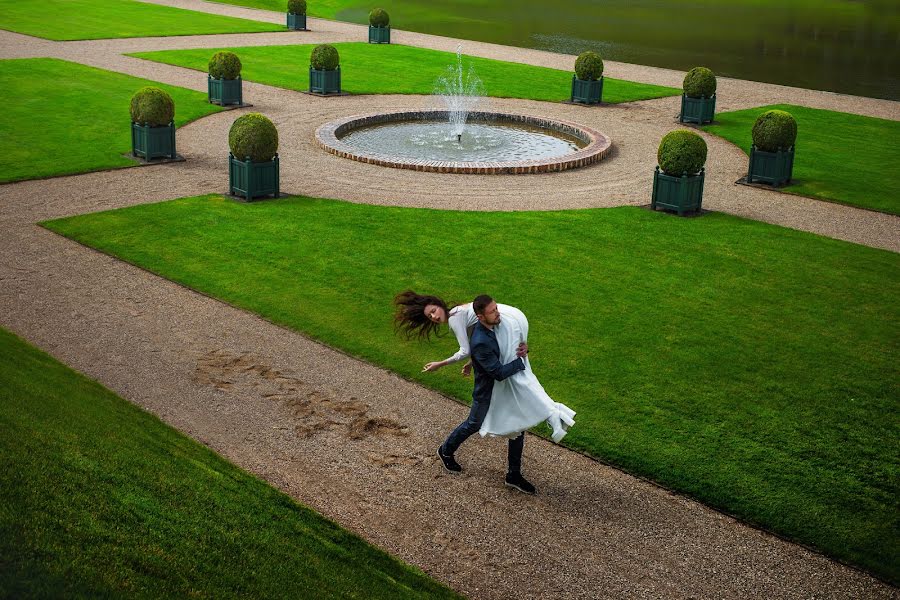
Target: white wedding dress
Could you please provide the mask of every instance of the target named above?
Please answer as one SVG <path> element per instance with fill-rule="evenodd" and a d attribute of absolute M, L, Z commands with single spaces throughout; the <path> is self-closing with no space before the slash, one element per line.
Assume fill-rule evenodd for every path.
<path fill-rule="evenodd" d="M 544 421 L 552 428 L 552 440 L 558 443 L 566 435 L 568 428 L 574 425 L 575 412 L 563 404 L 554 401 L 545 391 L 534 374 L 527 356 L 524 369 L 501 381 L 495 381 L 490 406 L 480 430 L 482 436 L 498 436 L 515 438 L 522 432 Z M 516 359 L 516 350 L 520 342 L 528 342 L 528 321 L 524 314 L 515 307 L 498 304 L 501 321 L 494 329 L 500 352 L 500 362 L 505 364 Z M 478 321 L 470 304 L 455 307 L 450 312 L 447 322 L 460 344 L 460 350 L 446 361 L 456 362 L 468 357 L 470 352 L 469 331 Z"/>

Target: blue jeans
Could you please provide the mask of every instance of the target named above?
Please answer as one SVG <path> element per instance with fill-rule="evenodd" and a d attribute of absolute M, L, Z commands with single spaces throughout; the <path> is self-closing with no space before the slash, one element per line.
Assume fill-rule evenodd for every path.
<path fill-rule="evenodd" d="M 479 431 L 490 406 L 490 400 L 484 401 L 473 400 L 472 406 L 468 418 L 457 427 L 449 436 L 442 446 L 440 451 L 446 456 L 452 456 L 467 438 Z M 524 445 L 524 432 L 516 438 L 509 440 L 508 451 L 508 473 L 520 473 L 521 467 L 521 461 Z"/>

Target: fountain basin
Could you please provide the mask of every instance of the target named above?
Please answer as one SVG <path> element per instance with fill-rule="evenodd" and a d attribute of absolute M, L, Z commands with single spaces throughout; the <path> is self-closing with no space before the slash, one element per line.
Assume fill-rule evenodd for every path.
<path fill-rule="evenodd" d="M 315 131 L 318 144 L 332 154 L 357 161 L 389 167 L 445 173 L 488 174 L 512 174 L 554 172 L 585 166 L 602 160 L 611 151 L 612 143 L 609 137 L 593 129 L 565 121 L 515 114 L 478 112 L 469 113 L 460 148 L 452 135 L 448 111 L 408 111 L 351 116 L 322 125 Z M 492 143 L 501 151 L 494 155 L 490 153 Z M 410 139 L 402 130 L 413 131 Z"/>

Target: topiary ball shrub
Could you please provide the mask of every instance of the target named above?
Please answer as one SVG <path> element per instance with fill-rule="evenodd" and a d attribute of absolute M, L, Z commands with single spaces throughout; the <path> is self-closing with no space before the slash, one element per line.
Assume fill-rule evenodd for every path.
<path fill-rule="evenodd" d="M 683 82 L 683 91 L 688 97 L 695 98 L 711 98 L 715 93 L 717 85 L 716 77 L 712 71 L 705 67 L 695 67 L 688 72 Z"/>
<path fill-rule="evenodd" d="M 369 22 L 372 27 L 386 27 L 389 25 L 390 19 L 388 14 L 383 8 L 374 8 L 369 14 Z"/>
<path fill-rule="evenodd" d="M 278 149 L 278 132 L 272 121 L 260 113 L 249 113 L 236 119 L 231 127 L 229 134 L 229 146 L 235 158 L 242 161 L 248 157 L 254 162 L 262 162 L 271 160 L 276 154 Z"/>
<path fill-rule="evenodd" d="M 233 80 L 239 78 L 242 68 L 242 64 L 238 56 L 232 52 L 228 51 L 218 51 L 209 59 L 208 68 L 209 75 L 215 79 L 222 79 Z"/>
<path fill-rule="evenodd" d="M 337 50 L 334 46 L 327 44 L 320 44 L 312 52 L 310 61 L 313 68 L 319 70 L 335 70 L 339 65 L 339 55 Z"/>
<path fill-rule="evenodd" d="M 752 129 L 752 140 L 757 149 L 767 152 L 775 152 L 779 150 L 786 150 L 794 146 L 797 134 L 797 124 L 795 119 L 790 113 L 780 110 L 769 110 L 758 117 Z"/>
<path fill-rule="evenodd" d="M 668 175 L 679 177 L 684 174 L 693 175 L 699 172 L 704 165 L 707 157 L 707 145 L 700 135 L 688 130 L 676 130 L 665 135 L 659 145 L 657 158 L 660 168 Z"/>
<path fill-rule="evenodd" d="M 603 75 L 604 65 L 602 59 L 598 54 L 592 51 L 586 51 L 578 56 L 575 63 L 575 70 L 577 78 L 581 80 L 597 80 Z"/>
<path fill-rule="evenodd" d="M 132 96 L 130 106 L 131 118 L 133 122 L 142 125 L 154 127 L 167 126 L 173 121 L 175 108 L 173 100 L 169 94 L 163 90 L 156 87 L 149 86 L 140 89 Z"/>
<path fill-rule="evenodd" d="M 288 0 L 288 13 L 296 15 L 306 15 L 307 5 L 306 0 Z"/>

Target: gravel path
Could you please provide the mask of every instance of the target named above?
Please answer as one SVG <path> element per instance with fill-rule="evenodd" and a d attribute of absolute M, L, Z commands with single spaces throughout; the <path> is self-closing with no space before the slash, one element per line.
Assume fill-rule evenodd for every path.
<path fill-rule="evenodd" d="M 898 598 L 898 592 L 867 575 L 742 524 L 696 503 L 530 435 L 525 448 L 526 473 L 540 489 L 536 498 L 511 493 L 502 486 L 503 442 L 472 439 L 459 454 L 466 471 L 462 476 L 445 475 L 432 451 L 468 411 L 456 402 L 258 318 L 61 238 L 35 225 L 40 220 L 226 189 L 224 162 L 228 127 L 240 110 L 210 116 L 179 130 L 179 149 L 188 162 L 104 172 L 0 186 L 0 322 L 8 328 L 305 503 L 470 597 L 641 598 L 695 597 Z M 312 132 L 322 121 L 358 112 L 425 106 L 431 99 L 412 96 L 320 98 L 255 84 L 245 84 L 245 98 L 277 123 L 282 139 L 282 183 L 284 191 L 373 203 L 481 210 L 548 209 L 647 203 L 657 140 L 672 127 L 677 105 L 670 99 L 599 109 L 513 100 L 494 101 L 494 108 L 581 121 L 612 136 L 618 153 L 594 167 L 546 176 L 467 176 L 412 173 L 377 168 L 331 156 L 313 146 Z M 730 144 L 706 135 L 711 150 L 705 203 L 709 208 L 898 251 L 896 217 L 734 185 L 747 159 Z M 203 91 L 206 83 L 198 72 L 119 56 L 121 52 L 147 49 L 359 39 L 361 27 L 311 19 L 315 32 L 54 43 L 0 31 L 0 57 L 54 56 Z M 572 58 L 479 43 L 478 51 L 468 53 L 506 53 L 506 59 L 570 62 Z M 164 3 L 265 20 L 281 14 L 181 0 Z M 626 77 L 616 69 L 662 78 L 676 76 L 664 70 L 613 64 L 611 75 Z M 854 108 L 896 115 L 896 103 L 862 100 Z M 397 41 L 421 40 L 435 46 L 453 41 L 395 31 Z M 803 91 L 824 102 L 831 94 Z"/>

